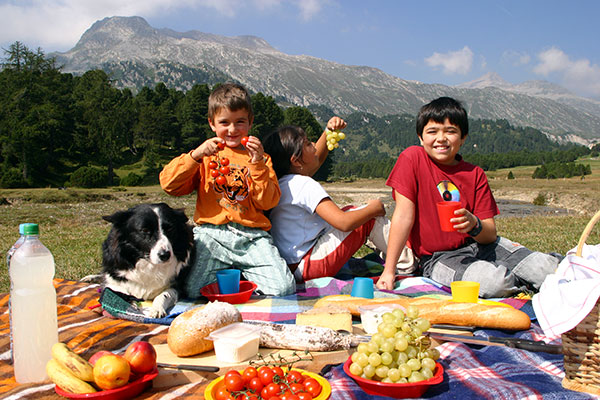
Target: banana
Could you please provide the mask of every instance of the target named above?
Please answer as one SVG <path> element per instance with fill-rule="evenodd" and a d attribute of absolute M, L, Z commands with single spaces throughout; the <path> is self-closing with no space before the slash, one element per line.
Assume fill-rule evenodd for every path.
<path fill-rule="evenodd" d="M 74 352 L 64 343 L 59 342 L 52 345 L 52 357 L 60 363 L 76 377 L 84 381 L 92 382 L 94 381 L 93 370 L 93 366 L 87 361 Z"/>
<path fill-rule="evenodd" d="M 86 382 L 76 377 L 65 367 L 58 361 L 52 357 L 46 365 L 46 371 L 49 378 L 58 386 L 65 391 L 72 393 L 79 394 L 90 393 L 97 392 L 95 388 Z"/>

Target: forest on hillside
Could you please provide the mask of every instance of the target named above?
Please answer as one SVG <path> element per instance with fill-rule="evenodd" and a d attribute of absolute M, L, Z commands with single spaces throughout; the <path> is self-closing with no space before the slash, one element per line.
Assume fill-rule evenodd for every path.
<path fill-rule="evenodd" d="M 116 89 L 107 74 L 100 70 L 91 70 L 79 76 L 61 72 L 54 59 L 47 57 L 41 49 L 31 50 L 18 41 L 6 49 L 0 72 L 0 188 L 26 187 L 95 186 L 156 184 L 159 170 L 172 157 L 191 150 L 213 135 L 207 121 L 207 101 L 211 88 L 206 84 L 198 83 L 186 92 L 170 89 L 163 83 L 143 88 L 136 93 L 128 89 Z M 418 143 L 413 116 L 403 115 L 377 116 L 361 113 L 343 116 L 348 123 L 346 138 L 331 155 L 316 177 L 321 180 L 356 177 L 386 177 L 398 154 L 406 147 Z M 519 165 L 537 165 L 552 161 L 571 162 L 591 151 L 584 146 L 555 144 L 534 128 L 514 128 L 506 121 L 471 120 L 469 136 L 463 152 L 465 159 L 488 170 Z M 251 133 L 261 138 L 285 123 L 302 126 L 310 139 L 315 141 L 333 112 L 325 106 L 281 108 L 271 96 L 253 93 L 254 122 Z M 136 172 L 121 173 L 128 169 Z"/>

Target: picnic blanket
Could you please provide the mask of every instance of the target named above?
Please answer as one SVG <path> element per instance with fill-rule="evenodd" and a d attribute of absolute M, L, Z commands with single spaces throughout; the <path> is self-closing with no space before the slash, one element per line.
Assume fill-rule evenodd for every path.
<path fill-rule="evenodd" d="M 329 295 L 342 294 L 351 294 L 352 280 L 347 280 L 357 276 L 379 276 L 384 267 L 376 260 L 372 261 L 367 255 L 366 259 L 351 259 L 334 278 L 328 277 L 311 280 L 297 286 L 296 294 L 283 297 L 262 296 L 254 294 L 249 303 L 237 305 L 244 318 L 283 323 L 294 323 L 296 314 L 311 308 L 318 298 Z M 176 316 L 187 310 L 207 302 L 207 298 L 196 301 L 182 299 L 168 311 L 168 315 L 163 318 L 149 318 L 144 315 L 138 306 L 132 304 L 110 289 L 105 289 L 102 294 L 100 301 L 105 311 L 115 317 L 145 323 L 152 323 L 169 325 Z M 425 296 L 437 298 L 444 298 L 450 296 L 450 289 L 428 278 L 404 276 L 397 281 L 393 291 L 376 291 L 375 297 L 388 297 L 398 295 L 413 297 Z M 530 302 L 519 299 L 508 298 L 506 299 L 496 299 L 524 312 L 534 319 L 535 315 Z"/>
<path fill-rule="evenodd" d="M 423 398 L 440 399 L 512 399 L 535 398 L 560 399 L 592 399 L 597 397 L 563 389 L 560 383 L 564 375 L 562 357 L 545 353 L 535 353 L 503 347 L 488 346 L 479 348 L 457 343 L 446 343 L 438 347 L 441 353 L 440 363 L 444 366 L 444 381 L 426 392 Z M 147 340 L 153 344 L 166 343 L 167 325 L 143 323 L 102 315 L 98 306 L 99 285 L 63 280 L 55 280 L 58 299 L 59 340 L 63 342 L 86 358 L 100 350 L 123 352 L 130 343 L 139 340 Z M 342 293 L 350 282 L 329 278 L 307 285 L 295 298 L 264 298 L 239 306 L 244 318 L 289 320 L 296 311 L 316 300 L 317 295 Z M 0 320 L 2 324 L 0 340 L 0 399 L 58 399 L 52 383 L 19 385 L 14 381 L 10 355 L 8 309 L 8 294 L 0 294 Z M 325 375 L 332 387 L 331 399 L 370 399 L 375 397 L 366 395 L 343 371 L 340 366 L 333 366 Z M 202 398 L 207 382 L 193 382 L 161 389 L 151 388 L 138 398 L 147 399 Z M 437 291 L 437 295 L 444 295 L 445 290 L 422 280 L 420 285 L 415 284 L 415 278 L 407 278 L 399 281 L 396 289 L 410 296 Z M 520 337 L 538 340 L 544 339 L 542 330 L 535 323 L 530 330 L 517 333 Z M 509 335 L 504 332 L 483 330 L 474 332 L 478 335 Z"/>

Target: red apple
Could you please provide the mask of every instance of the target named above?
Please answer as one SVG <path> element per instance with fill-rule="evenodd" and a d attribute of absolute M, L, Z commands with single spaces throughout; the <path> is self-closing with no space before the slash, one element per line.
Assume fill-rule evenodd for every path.
<path fill-rule="evenodd" d="M 93 368 L 94 381 L 98 387 L 104 390 L 114 389 L 123 386 L 127 384 L 129 380 L 131 372 L 130 366 L 127 360 L 122 356 L 115 354 L 102 355 L 97 359 Z"/>
<path fill-rule="evenodd" d="M 88 361 L 92 366 L 95 365 L 96 361 L 101 357 L 104 355 L 114 354 L 112 352 L 104 350 L 100 350 L 92 355 Z"/>
<path fill-rule="evenodd" d="M 129 345 L 126 350 L 124 357 L 129 362 L 132 372 L 139 374 L 148 373 L 156 368 L 156 364 L 157 354 L 152 344 L 144 341 L 138 341 Z"/>

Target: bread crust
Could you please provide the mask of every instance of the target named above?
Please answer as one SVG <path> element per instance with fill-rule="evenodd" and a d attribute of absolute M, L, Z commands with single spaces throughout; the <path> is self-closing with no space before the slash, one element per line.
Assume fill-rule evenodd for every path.
<path fill-rule="evenodd" d="M 214 349 L 213 341 L 205 339 L 209 334 L 215 330 L 235 322 L 242 322 L 242 317 L 236 307 L 230 304 L 216 301 L 187 311 L 177 316 L 172 322 L 169 328 L 167 336 L 167 343 L 170 350 L 179 357 L 192 356 Z"/>
<path fill-rule="evenodd" d="M 531 321 L 528 315 L 521 311 L 510 307 L 487 305 L 472 303 L 460 303 L 444 300 L 423 297 L 413 298 L 402 296 L 387 298 L 368 299 L 346 295 L 332 295 L 321 298 L 314 304 L 314 308 L 333 305 L 345 307 L 355 316 L 361 315 L 358 306 L 373 305 L 398 304 L 407 307 L 411 305 L 418 307 L 420 316 L 429 320 L 431 324 L 449 324 L 463 326 L 475 326 L 485 328 L 512 330 L 525 330 L 530 328 Z"/>

